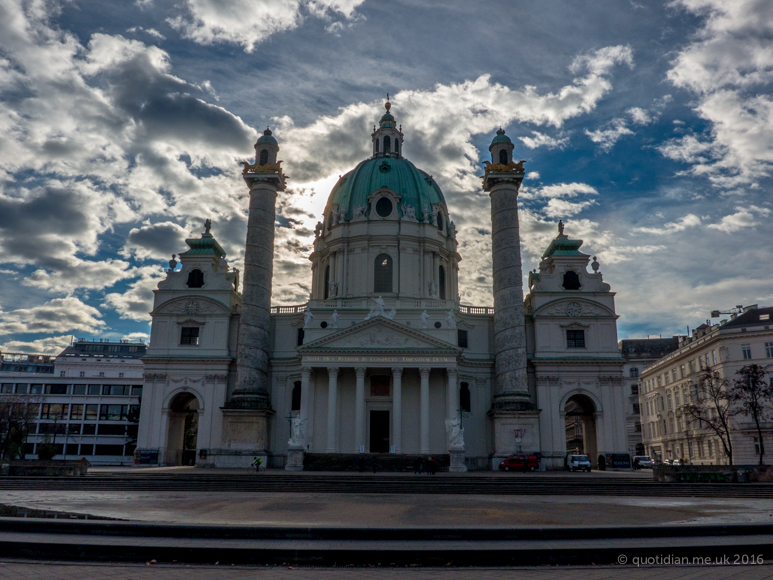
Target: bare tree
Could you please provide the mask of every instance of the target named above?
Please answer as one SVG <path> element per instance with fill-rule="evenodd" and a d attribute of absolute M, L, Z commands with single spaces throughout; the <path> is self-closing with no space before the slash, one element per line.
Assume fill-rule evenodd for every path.
<path fill-rule="evenodd" d="M 721 377 L 719 373 L 708 367 L 702 371 L 695 389 L 694 396 L 683 409 L 691 422 L 697 422 L 698 426 L 714 433 L 720 440 L 722 444 L 730 465 L 733 465 L 733 451 L 731 437 L 733 418 L 737 411 L 731 398 L 731 391 L 728 379 Z"/>
<path fill-rule="evenodd" d="M 23 459 L 25 455 L 24 448 L 31 424 L 37 419 L 39 410 L 40 397 L 19 394 L 0 397 L 0 452 L 5 459 Z"/>
<path fill-rule="evenodd" d="M 759 447 L 759 465 L 763 466 L 764 448 L 761 423 L 769 417 L 773 400 L 773 388 L 766 380 L 765 370 L 759 365 L 754 364 L 743 367 L 737 371 L 738 378 L 733 381 L 730 397 L 731 402 L 738 406 L 738 412 L 751 417 L 755 423 L 758 435 Z"/>

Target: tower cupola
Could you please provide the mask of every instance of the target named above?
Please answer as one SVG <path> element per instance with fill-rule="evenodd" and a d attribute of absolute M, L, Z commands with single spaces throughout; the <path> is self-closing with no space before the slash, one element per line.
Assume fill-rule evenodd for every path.
<path fill-rule="evenodd" d="M 373 157 L 402 157 L 403 135 L 400 129 L 397 128 L 396 121 L 390 110 L 392 105 L 387 94 L 387 101 L 385 104 L 386 111 L 379 121 L 379 127 L 375 128 L 371 136 L 373 144 Z"/>
<path fill-rule="evenodd" d="M 512 154 L 514 146 L 510 138 L 505 135 L 505 132 L 501 127 L 496 133 L 489 148 L 491 154 L 492 164 L 497 164 L 508 165 L 512 160 Z"/>
<path fill-rule="evenodd" d="M 262 136 L 260 136 L 255 145 L 256 157 L 255 157 L 257 165 L 275 164 L 279 148 L 277 140 L 273 136 L 271 130 L 267 127 Z"/>

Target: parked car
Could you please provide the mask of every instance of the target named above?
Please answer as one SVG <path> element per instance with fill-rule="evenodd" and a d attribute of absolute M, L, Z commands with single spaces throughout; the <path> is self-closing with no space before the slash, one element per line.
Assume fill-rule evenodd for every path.
<path fill-rule="evenodd" d="M 537 455 L 531 455 L 515 454 L 508 457 L 500 463 L 499 470 L 508 471 L 514 470 L 531 471 L 535 471 L 539 469 L 539 461 Z"/>
<path fill-rule="evenodd" d="M 573 455 L 571 454 L 566 456 L 565 461 L 565 469 L 569 470 L 574 472 L 578 470 L 590 472 L 591 470 L 591 466 L 590 461 L 587 455 Z"/>
<path fill-rule="evenodd" d="M 653 467 L 653 463 L 652 459 L 648 456 L 634 456 L 633 461 L 633 469 L 650 469 Z"/>

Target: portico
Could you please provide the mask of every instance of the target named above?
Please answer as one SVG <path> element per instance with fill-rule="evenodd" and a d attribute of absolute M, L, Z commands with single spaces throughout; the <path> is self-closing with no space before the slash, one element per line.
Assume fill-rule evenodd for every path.
<path fill-rule="evenodd" d="M 333 333 L 299 348 L 302 364 L 300 417 L 307 421 L 307 450 L 329 453 L 373 453 L 381 449 L 395 454 L 408 453 L 413 454 L 448 453 L 444 421 L 458 416 L 459 402 L 459 348 L 393 321 L 379 317 L 365 323 Z M 384 448 L 374 440 L 374 433 L 387 439 L 388 443 Z M 445 409 L 445 414 L 431 413 L 433 409 Z M 314 411 L 310 407 L 310 400 L 315 398 Z M 326 399 L 324 406 L 320 404 L 320 398 Z"/>

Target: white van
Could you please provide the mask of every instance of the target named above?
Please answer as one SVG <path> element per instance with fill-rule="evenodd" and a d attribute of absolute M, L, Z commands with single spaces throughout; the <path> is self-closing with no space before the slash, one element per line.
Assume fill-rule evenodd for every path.
<path fill-rule="evenodd" d="M 571 454 L 566 456 L 565 461 L 565 469 L 569 470 L 574 472 L 578 470 L 590 472 L 591 470 L 591 466 L 590 461 L 587 455 L 575 455 Z"/>

